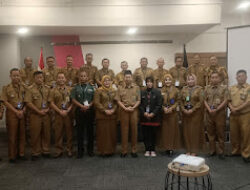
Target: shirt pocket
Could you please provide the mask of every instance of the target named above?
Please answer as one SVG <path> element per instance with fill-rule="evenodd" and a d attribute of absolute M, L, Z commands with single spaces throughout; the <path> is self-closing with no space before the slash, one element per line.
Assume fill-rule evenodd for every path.
<path fill-rule="evenodd" d="M 6 92 L 8 93 L 7 94 L 10 99 L 12 99 L 16 98 L 16 92 L 15 94 L 14 90 L 10 90 Z"/>
<path fill-rule="evenodd" d="M 33 93 L 32 96 L 33 101 L 34 100 L 38 100 L 40 97 L 41 96 L 37 93 Z"/>

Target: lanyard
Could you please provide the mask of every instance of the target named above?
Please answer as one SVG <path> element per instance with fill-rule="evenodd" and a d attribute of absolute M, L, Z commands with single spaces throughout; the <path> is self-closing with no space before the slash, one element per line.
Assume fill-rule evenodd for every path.
<path fill-rule="evenodd" d="M 191 101 L 191 99 L 193 92 L 195 89 L 195 87 L 191 87 L 193 88 L 188 88 L 189 97 L 189 101 Z"/>

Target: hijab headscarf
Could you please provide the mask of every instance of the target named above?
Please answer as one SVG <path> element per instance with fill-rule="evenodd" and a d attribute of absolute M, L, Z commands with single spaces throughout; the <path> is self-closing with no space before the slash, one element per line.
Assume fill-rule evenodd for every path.
<path fill-rule="evenodd" d="M 104 84 L 104 82 L 106 79 L 110 79 L 111 82 L 111 77 L 109 75 L 105 75 L 102 77 L 101 84 L 102 86 L 99 88 L 106 91 L 109 91 L 113 89 L 112 85 L 111 83 L 110 87 L 107 88 Z"/>
<path fill-rule="evenodd" d="M 171 74 L 165 74 L 163 78 L 163 85 L 166 86 L 165 84 L 165 80 L 168 78 L 170 78 L 172 82 L 172 86 L 173 84 L 173 78 Z"/>

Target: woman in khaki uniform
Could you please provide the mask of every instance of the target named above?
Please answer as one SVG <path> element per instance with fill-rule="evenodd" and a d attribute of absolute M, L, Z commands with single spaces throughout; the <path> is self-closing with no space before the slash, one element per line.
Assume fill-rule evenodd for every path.
<path fill-rule="evenodd" d="M 196 85 L 196 77 L 194 74 L 191 74 L 187 75 L 187 86 L 184 87 L 181 92 L 181 109 L 183 113 L 182 119 L 183 123 L 183 130 L 185 146 L 187 151 L 187 154 L 195 156 L 202 148 L 204 141 L 204 133 L 202 108 L 203 102 L 203 92 L 202 87 Z"/>
<path fill-rule="evenodd" d="M 161 130 L 160 135 L 160 145 L 166 152 L 167 156 L 172 156 L 173 154 L 173 150 L 178 149 L 180 146 L 180 133 L 178 123 L 178 115 L 176 111 L 176 108 L 178 104 L 178 96 L 179 92 L 177 88 L 173 85 L 173 79 L 171 75 L 170 74 L 166 74 L 165 76 L 164 74 L 163 81 L 164 85 L 161 91 L 163 98 L 163 103 L 162 107 L 163 113 Z"/>
<path fill-rule="evenodd" d="M 106 75 L 105 74 L 102 78 L 101 82 L 102 86 L 98 88 L 94 96 L 94 104 L 96 108 L 96 123 L 97 127 L 96 131 L 97 139 L 97 149 L 100 154 L 104 157 L 108 156 L 112 156 L 114 154 L 116 145 L 116 113 L 117 105 L 115 99 L 116 95 L 116 91 L 112 88 L 112 80 L 110 76 Z"/>

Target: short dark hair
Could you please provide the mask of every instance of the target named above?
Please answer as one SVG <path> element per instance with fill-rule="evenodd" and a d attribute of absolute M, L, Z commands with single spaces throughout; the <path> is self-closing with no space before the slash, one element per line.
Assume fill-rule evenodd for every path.
<path fill-rule="evenodd" d="M 140 63 L 144 58 L 148 63 L 148 59 L 146 57 L 142 57 L 140 60 Z"/>
<path fill-rule="evenodd" d="M 88 72 L 85 70 L 80 70 L 78 74 L 78 77 L 81 73 L 85 72 L 83 73 L 86 73 L 87 76 L 89 76 Z"/>
<path fill-rule="evenodd" d="M 38 75 L 43 74 L 43 72 L 41 71 L 36 71 L 33 73 L 33 77 L 34 77 Z"/>
<path fill-rule="evenodd" d="M 93 56 L 93 54 L 92 53 L 88 53 L 84 56 L 86 57 L 90 55 Z"/>
<path fill-rule="evenodd" d="M 54 59 L 56 58 L 53 56 L 48 56 L 47 58 L 46 56 L 46 61 L 51 58 Z"/>
<path fill-rule="evenodd" d="M 246 75 L 247 75 L 247 71 L 243 69 L 239 70 L 238 70 L 236 74 L 239 75 L 237 74 L 244 73 Z"/>
<path fill-rule="evenodd" d="M 109 63 L 110 62 L 108 58 L 103 58 L 102 60 L 102 64 L 106 59 Z"/>
<path fill-rule="evenodd" d="M 175 61 L 176 63 L 177 59 L 182 59 L 183 61 L 183 57 L 181 56 L 177 56 L 175 57 Z"/>
<path fill-rule="evenodd" d="M 11 73 L 15 71 L 19 71 L 19 69 L 18 68 L 13 68 L 10 70 L 10 74 L 13 74 Z"/>
<path fill-rule="evenodd" d="M 65 73 L 60 71 L 60 72 L 57 73 L 57 77 L 61 74 L 63 74 L 65 77 Z"/>
<path fill-rule="evenodd" d="M 73 56 L 69 54 L 69 55 L 66 56 L 66 58 L 71 57 L 73 58 Z"/>
<path fill-rule="evenodd" d="M 222 75 L 218 72 L 217 71 L 213 71 L 210 75 L 210 77 L 215 74 L 217 74 L 220 78 L 221 76 Z"/>
<path fill-rule="evenodd" d="M 132 74 L 131 70 L 127 70 L 124 72 L 124 76 L 127 75 L 132 75 Z"/>
<path fill-rule="evenodd" d="M 147 78 L 146 76 L 146 84 L 149 80 L 150 81 L 153 83 L 154 82 L 154 78 L 152 76 L 148 76 Z"/>

